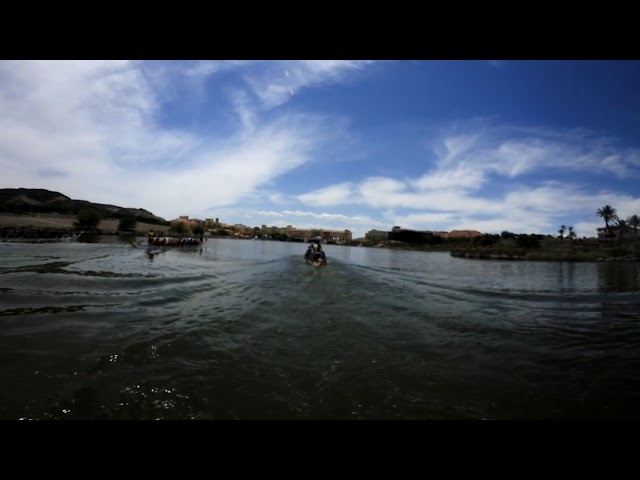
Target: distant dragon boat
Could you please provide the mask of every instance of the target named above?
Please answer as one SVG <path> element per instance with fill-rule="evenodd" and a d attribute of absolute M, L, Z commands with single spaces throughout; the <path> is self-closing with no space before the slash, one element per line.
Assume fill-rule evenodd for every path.
<path fill-rule="evenodd" d="M 197 250 L 202 247 L 206 240 L 207 239 L 187 238 L 176 239 L 174 238 L 153 238 L 149 237 L 147 241 L 146 248 L 147 253 L 150 254 L 160 253 L 167 250 L 180 250 L 182 251 Z"/>

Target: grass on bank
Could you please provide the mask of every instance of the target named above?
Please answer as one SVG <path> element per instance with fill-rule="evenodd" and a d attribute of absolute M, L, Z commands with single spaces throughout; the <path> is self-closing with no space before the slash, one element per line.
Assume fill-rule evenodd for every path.
<path fill-rule="evenodd" d="M 522 242 L 520 246 L 514 239 L 505 239 L 487 236 L 487 238 L 467 239 L 458 239 L 435 244 L 416 244 L 385 240 L 373 243 L 362 243 L 362 247 L 395 249 L 430 252 L 449 252 L 453 256 L 465 258 L 498 259 L 524 260 L 535 261 L 557 261 L 590 262 L 609 259 L 631 259 L 640 257 L 640 238 L 636 241 L 630 240 L 619 241 L 601 240 L 595 238 L 575 239 L 560 239 L 549 236 L 540 238 L 536 241 Z M 487 239 L 494 243 L 488 244 Z"/>

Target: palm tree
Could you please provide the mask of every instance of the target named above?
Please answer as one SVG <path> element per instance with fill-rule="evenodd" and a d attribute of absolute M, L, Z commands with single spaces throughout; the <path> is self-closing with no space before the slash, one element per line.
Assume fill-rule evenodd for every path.
<path fill-rule="evenodd" d="M 634 240 L 635 240 L 638 227 L 640 226 L 640 217 L 637 217 L 639 216 L 635 214 L 627 218 L 628 225 L 632 227 L 634 231 L 633 236 Z"/>
<path fill-rule="evenodd" d="M 561 225 L 559 230 L 558 231 L 559 235 L 560 233 L 560 237 L 561 239 L 565 238 L 563 236 L 565 231 L 567 227 L 565 225 Z"/>
<path fill-rule="evenodd" d="M 572 226 L 569 226 L 568 229 L 568 238 L 573 239 L 577 236 Z"/>
<path fill-rule="evenodd" d="M 597 210 L 596 215 L 601 217 L 605 222 L 607 234 L 608 237 L 610 233 L 609 221 L 618 219 L 616 209 L 606 204 L 605 206 Z"/>

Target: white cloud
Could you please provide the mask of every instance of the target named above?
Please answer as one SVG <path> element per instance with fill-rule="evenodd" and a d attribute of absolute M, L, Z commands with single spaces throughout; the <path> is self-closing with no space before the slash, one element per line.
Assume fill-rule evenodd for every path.
<path fill-rule="evenodd" d="M 234 61 L 230 60 L 218 61 L 198 61 L 185 67 L 184 65 L 178 65 L 185 76 L 192 77 L 208 77 L 221 71 L 248 67 L 255 63 L 254 61 Z"/>
<path fill-rule="evenodd" d="M 591 132 L 583 130 L 551 131 L 540 128 L 509 128 L 476 120 L 470 127 L 471 131 L 462 134 L 455 132 L 445 134 L 435 146 L 434 151 L 438 157 L 437 163 L 441 169 L 448 171 L 459 165 L 470 166 L 478 170 L 510 178 L 520 177 L 533 171 L 547 168 L 579 171 L 587 169 L 594 172 L 612 173 L 621 178 L 628 175 L 640 176 L 639 165 L 640 152 L 636 149 L 620 148 L 612 140 L 596 136 Z M 466 129 L 465 125 L 457 125 L 456 130 Z"/>
<path fill-rule="evenodd" d="M 439 170 L 424 175 L 413 183 L 416 188 L 422 190 L 438 190 L 453 189 L 476 190 L 481 187 L 485 180 L 485 175 L 483 171 L 469 165 L 461 164 L 449 170 Z"/>
<path fill-rule="evenodd" d="M 349 118 L 284 113 L 274 107 L 292 99 L 290 92 L 347 82 L 368 66 L 368 62 L 344 61 L 177 62 L 81 61 L 0 61 L 0 187 L 52 188 L 74 198 L 145 208 L 167 218 L 213 211 L 225 222 L 221 212 L 247 215 L 261 225 L 260 215 L 297 226 L 344 229 L 387 229 L 396 224 L 431 230 L 472 229 L 476 230 L 554 233 L 560 224 L 574 225 L 579 236 L 594 234 L 595 210 L 605 204 L 614 205 L 622 219 L 640 211 L 640 199 L 630 194 L 593 188 L 585 177 L 598 175 L 625 181 L 640 177 L 640 150 L 619 147 L 614 140 L 583 130 L 557 130 L 510 127 L 482 120 L 460 122 L 437 138 L 419 138 L 417 145 L 431 140 L 434 155 L 420 156 L 424 168 L 414 176 L 373 176 L 374 170 L 297 195 L 277 189 L 276 179 L 308 164 L 338 162 L 348 167 L 360 160 L 352 139 L 364 145 L 367 139 L 354 136 Z M 196 98 L 198 108 L 220 108 L 216 120 L 188 130 L 166 116 L 167 103 Z M 321 212 L 323 208 L 340 206 L 351 214 Z M 207 99 L 212 83 L 223 98 Z M 255 215 L 237 207 L 240 202 L 248 200 Z M 234 74 L 237 83 L 219 85 Z M 371 215 L 356 215 L 359 208 Z"/>
<path fill-rule="evenodd" d="M 415 196 L 406 193 L 407 186 L 404 182 L 389 178 L 377 177 L 365 179 L 356 189 L 358 196 L 358 202 L 376 208 L 403 205 L 416 202 Z"/>
<path fill-rule="evenodd" d="M 434 147 L 434 151 L 439 158 L 439 164 L 444 167 L 458 161 L 462 157 L 469 151 L 475 148 L 480 138 L 478 134 L 457 134 L 453 135 L 448 135 L 440 140 Z"/>
<path fill-rule="evenodd" d="M 232 93 L 232 102 L 234 106 L 234 109 L 239 118 L 245 134 L 249 135 L 253 133 L 255 129 L 256 116 L 255 112 L 250 105 L 250 101 L 246 92 L 242 90 L 237 90 Z"/>
<path fill-rule="evenodd" d="M 241 128 L 221 139 L 214 130 L 212 137 L 162 125 L 163 92 L 157 89 L 170 84 L 171 75 L 185 75 L 174 66 L 157 68 L 137 62 L 82 61 L 66 62 L 0 62 L 0 167 L 3 171 L 0 188 L 17 186 L 54 189 L 72 197 L 100 202 L 142 207 L 169 218 L 208 206 L 230 205 L 281 175 L 311 160 L 311 153 L 335 132 L 328 120 L 307 115 L 282 115 L 259 123 L 256 107 L 244 91 L 234 90 L 231 100 Z M 247 65 L 203 64 L 186 71 L 192 76 L 210 76 L 221 68 L 242 67 Z M 163 77 L 162 81 L 153 83 L 154 72 Z"/>
<path fill-rule="evenodd" d="M 297 197 L 302 203 L 309 205 L 324 206 L 339 205 L 348 203 L 354 199 L 354 193 L 351 184 L 347 182 L 331 186 L 301 195 Z"/>
<path fill-rule="evenodd" d="M 483 192 L 468 193 L 463 190 L 458 193 L 454 189 L 434 190 L 412 190 L 411 182 L 402 182 L 394 179 L 377 177 L 363 180 L 360 185 L 349 186 L 357 194 L 344 204 L 359 204 L 367 207 L 392 209 L 383 215 L 390 225 L 399 225 L 420 230 L 474 230 L 497 233 L 507 230 L 519 233 L 554 233 L 560 224 L 575 224 L 576 231 L 579 236 L 595 236 L 595 230 L 589 228 L 593 223 L 575 222 L 582 218 L 594 216 L 597 208 L 605 204 L 618 205 L 618 212 L 625 217 L 640 210 L 640 198 L 604 191 L 595 192 L 585 187 L 552 181 L 535 188 L 517 187 L 500 196 L 491 198 L 482 196 Z M 402 214 L 394 213 L 394 209 L 403 209 L 411 212 Z M 330 186 L 322 191 L 332 191 Z M 313 193 L 304 198 L 313 198 Z"/>
<path fill-rule="evenodd" d="M 366 216 L 349 216 L 341 214 L 319 213 L 309 211 L 291 210 L 285 210 L 280 212 L 270 211 L 260 211 L 250 213 L 256 216 L 262 216 L 283 218 L 288 217 L 307 217 L 328 222 L 334 221 L 335 222 L 360 224 L 368 224 L 376 221 Z"/>
<path fill-rule="evenodd" d="M 270 109 L 283 104 L 292 98 L 291 91 L 298 93 L 306 88 L 327 84 L 344 82 L 355 72 L 360 70 L 370 63 L 369 61 L 352 61 L 338 60 L 334 61 L 318 60 L 310 60 L 306 61 L 296 61 L 286 62 L 270 61 L 263 64 L 264 68 L 263 72 L 253 72 L 245 74 L 245 80 L 254 94 L 260 99 L 261 103 L 265 109 Z"/>
<path fill-rule="evenodd" d="M 599 137 L 586 130 L 552 131 L 536 128 L 509 128 L 475 120 L 466 128 L 464 124 L 457 124 L 455 132 L 443 134 L 435 144 L 433 167 L 415 180 L 389 177 L 364 178 L 359 181 L 327 186 L 298 197 L 304 204 L 341 205 L 354 205 L 390 211 L 383 216 L 390 224 L 419 229 L 438 230 L 469 229 L 498 233 L 504 230 L 527 233 L 555 233 L 560 224 L 573 224 L 579 237 L 595 235 L 593 216 L 597 207 L 607 204 L 615 205 L 625 217 L 640 210 L 640 199 L 632 196 L 594 188 L 585 180 L 582 184 L 567 180 L 574 173 L 619 177 L 638 176 L 638 150 L 618 148 L 611 139 Z M 527 185 L 533 178 L 537 178 L 534 185 Z M 548 180 L 560 177 L 564 180 Z"/>

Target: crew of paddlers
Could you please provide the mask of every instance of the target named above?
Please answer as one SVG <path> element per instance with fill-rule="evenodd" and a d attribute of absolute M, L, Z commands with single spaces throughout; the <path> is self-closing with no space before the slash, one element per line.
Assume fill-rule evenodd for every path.
<path fill-rule="evenodd" d="M 169 247 L 192 246 L 197 246 L 202 245 L 204 239 L 200 238 L 161 238 L 159 237 L 153 238 L 150 234 L 147 240 L 147 246 L 165 246 Z"/>

